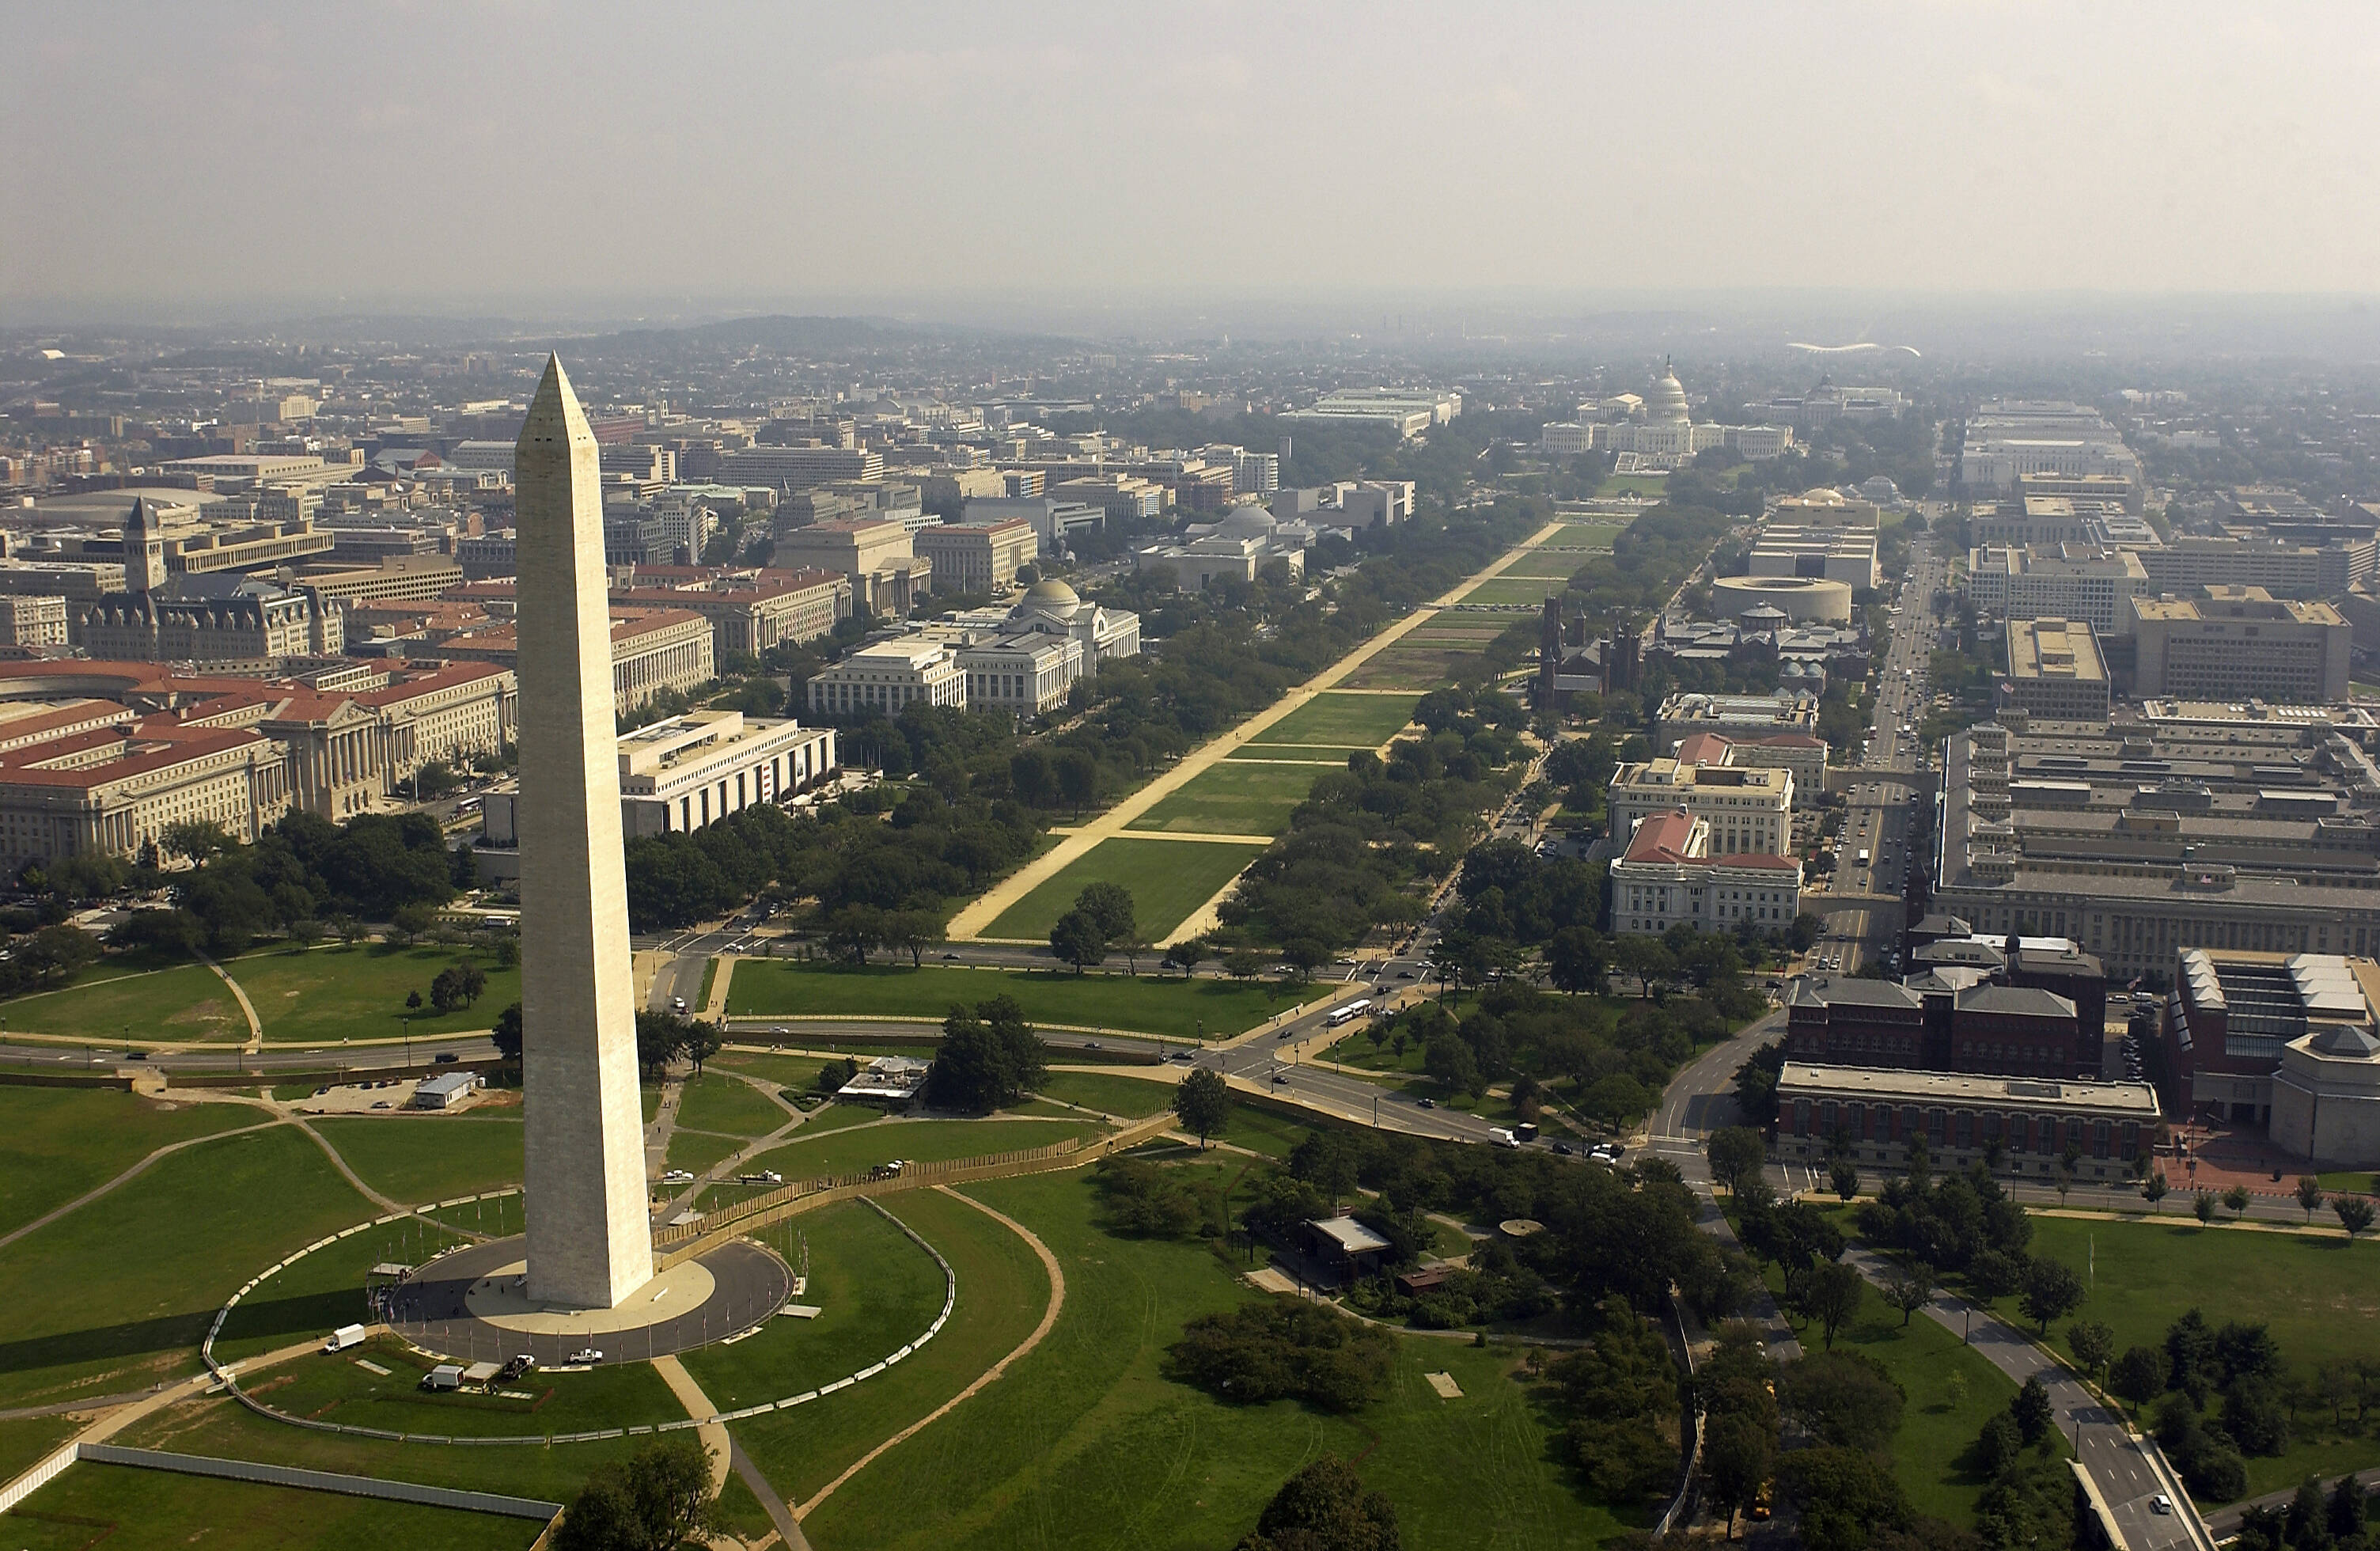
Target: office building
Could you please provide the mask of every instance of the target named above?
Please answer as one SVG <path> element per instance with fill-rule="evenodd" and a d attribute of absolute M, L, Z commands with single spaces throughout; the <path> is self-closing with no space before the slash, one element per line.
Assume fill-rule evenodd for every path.
<path fill-rule="evenodd" d="M 1030 563 L 1038 552 L 1038 538 L 1031 523 L 1019 517 L 982 522 L 944 523 L 925 527 L 913 536 L 917 553 L 930 564 L 932 589 L 939 594 L 999 592 L 1014 585 L 1019 566 Z"/>
<path fill-rule="evenodd" d="M 2010 620 L 2057 618 L 2086 624 L 2100 636 L 2130 633 L 2132 624 L 2131 600 L 2154 591 L 2139 552 L 2072 543 L 2051 546 L 1975 548 L 1968 555 L 1968 597 L 1977 613 Z"/>
<path fill-rule="evenodd" d="M 73 855 L 134 856 L 180 823 L 213 823 L 239 842 L 250 842 L 289 810 L 288 766 L 281 744 L 251 728 L 185 724 L 170 712 L 0 751 L 0 860 L 12 875 L 30 863 L 47 865 Z"/>
<path fill-rule="evenodd" d="M 1967 421 L 1961 451 L 1960 481 L 1971 494 L 2015 492 L 2023 475 L 2046 474 L 2126 481 L 2129 493 L 2138 491 L 2141 474 L 2137 457 L 2123 443 L 2119 433 L 2095 411 L 2070 403 L 1990 401 Z"/>
<path fill-rule="evenodd" d="M 781 490 L 795 490 L 833 481 L 881 481 L 885 472 L 881 454 L 874 450 L 816 445 L 807 446 L 756 445 L 724 450 L 717 454 L 715 472 L 710 476 L 723 483 L 764 486 Z"/>
<path fill-rule="evenodd" d="M 2277 952 L 2363 953 L 2380 950 L 2380 769 L 2345 733 L 2244 720 L 2228 726 L 2092 727 L 2069 722 L 2030 731 L 1986 721 L 1949 739 L 1941 789 L 1932 909 L 1960 917 L 1983 935 L 2043 934 L 2065 937 L 2104 963 L 2112 980 L 2167 976 L 2181 947 Z"/>
<path fill-rule="evenodd" d="M 2338 610 L 2327 603 L 2275 600 L 2262 588 L 2208 586 L 2193 597 L 2136 600 L 2134 634 L 2138 642 L 2134 685 L 2138 696 L 2195 700 L 2261 699 L 2288 703 L 2344 703 L 2350 698 L 2351 629 Z"/>
<path fill-rule="evenodd" d="M 879 616 L 904 616 L 909 612 L 931 568 L 916 556 L 912 530 L 896 520 L 858 519 L 820 522 L 782 533 L 776 540 L 775 563 L 838 574 L 848 580 L 853 608 Z"/>
<path fill-rule="evenodd" d="M 1862 1166 L 1907 1167 L 1913 1141 L 1923 1136 L 1932 1169 L 1961 1173 L 1980 1163 L 2009 1175 L 2054 1178 L 2071 1157 L 2077 1177 L 2095 1183 L 2129 1181 L 2132 1159 L 2152 1150 L 2164 1117 L 2155 1090 L 2143 1084 L 1909 1071 L 1789 1060 L 1779 1075 L 1779 1155 L 1812 1165 L 1842 1154 Z"/>
<path fill-rule="evenodd" d="M 879 642 L 861 648 L 807 681 L 807 706 L 816 714 L 851 714 L 875 709 L 894 719 L 909 705 L 958 706 L 965 700 L 965 685 L 955 649 L 949 643 L 920 636 Z"/>
<path fill-rule="evenodd" d="M 1659 936 L 1679 924 L 1699 930 L 1781 932 L 1791 925 L 1799 910 L 1802 872 L 1798 860 L 1763 853 L 1713 854 L 1711 824 L 1679 808 L 1638 820 L 1622 856 L 1609 867 L 1614 934 Z"/>
<path fill-rule="evenodd" d="M 2362 1048 L 2380 1015 L 2380 966 L 2364 954 L 2188 946 L 2176 954 L 2161 1027 L 2168 1103 L 2177 1115 L 2272 1129 L 2273 1139 L 2302 1156 L 2312 1156 L 2325 1129 L 2322 1110 L 2336 1098 L 2352 1114 L 2367 1105 L 2371 1055 Z M 2362 1124 L 2330 1126 L 2329 1145 L 2352 1145 L 2362 1142 Z"/>
<path fill-rule="evenodd" d="M 1285 420 L 1382 427 L 1394 430 L 1401 438 L 1408 438 L 1451 420 L 1462 413 L 1461 394 L 1450 392 L 1360 387 L 1327 394 L 1305 408 L 1286 411 L 1280 418 Z"/>
<path fill-rule="evenodd" d="M 0 593 L 0 643 L 26 648 L 61 648 L 69 642 L 69 621 L 67 600 L 62 596 L 19 595 Z"/>
<path fill-rule="evenodd" d="M 1814 527 L 1771 522 L 1754 541 L 1746 561 L 1750 576 L 1819 578 L 1843 583 L 1856 590 L 1873 589 L 1879 581 L 1876 537 L 1874 532 L 1837 527 Z"/>
<path fill-rule="evenodd" d="M 611 611 L 611 644 L 615 714 L 624 716 L 640 709 L 663 689 L 685 693 L 717 678 L 711 624 L 700 614 L 683 608 L 640 608 L 613 606 Z M 436 646 L 433 655 L 453 660 L 487 662 L 516 670 L 520 648 L 517 625 L 507 624 L 460 632 Z"/>
<path fill-rule="evenodd" d="M 2111 702 L 2107 670 L 2090 624 L 2054 616 L 2035 619 L 2010 619 L 2005 625 L 2009 671 L 2001 682 L 2000 703 L 2019 707 L 2034 718 L 2106 722 Z"/>
<path fill-rule="evenodd" d="M 836 769 L 836 734 L 832 729 L 806 727 L 793 720 L 749 718 L 735 710 L 703 709 L 667 719 L 619 734 L 615 745 L 624 838 L 696 831 L 753 806 L 785 801 L 813 785 Z M 484 842 L 493 848 L 518 846 L 519 793 L 502 790 L 486 794 L 482 805 Z"/>
<path fill-rule="evenodd" d="M 1686 767 L 1730 767 L 1745 769 L 1781 769 L 1792 777 L 1792 802 L 1807 804 L 1825 789 L 1826 744 L 1814 736 L 1788 733 L 1747 739 L 1711 733 L 1694 733 L 1679 741 L 1674 756 L 1677 764 Z"/>
<path fill-rule="evenodd" d="M 1655 754 L 1675 754 L 1682 740 L 1696 733 L 1715 733 L 1732 740 L 1755 740 L 1788 734 L 1817 738 L 1818 697 L 1805 691 L 1780 690 L 1772 696 L 1735 696 L 1684 692 L 1668 697 L 1657 713 L 1654 744 Z"/>
<path fill-rule="evenodd" d="M 2275 597 L 2302 600 L 2330 599 L 2374 577 L 2376 547 L 2371 538 L 2338 538 L 2317 546 L 2259 536 L 2217 538 L 2184 536 L 2155 548 L 2142 551 L 2139 557 L 2155 591 L 2187 596 L 2204 587 L 2244 586 L 2260 588 Z"/>
<path fill-rule="evenodd" d="M 1622 764 L 1615 770 L 1608 794 L 1612 834 L 1632 834 L 1638 821 L 1670 810 L 1682 810 L 1710 826 L 1710 847 L 1724 855 L 1744 852 L 1783 856 L 1791 851 L 1791 822 L 1795 785 L 1791 770 L 1780 768 L 1745 768 L 1716 763 L 1690 763 L 1680 757 L 1665 757 L 1645 762 Z"/>
<path fill-rule="evenodd" d="M 1068 538 L 1076 532 L 1105 528 L 1110 506 L 1089 501 L 1066 501 L 1049 496 L 1035 496 L 1031 498 L 968 501 L 963 509 L 963 521 L 968 524 L 992 524 L 1018 518 L 1030 524 L 1038 538 L 1041 553 L 1055 554 L 1066 550 Z"/>

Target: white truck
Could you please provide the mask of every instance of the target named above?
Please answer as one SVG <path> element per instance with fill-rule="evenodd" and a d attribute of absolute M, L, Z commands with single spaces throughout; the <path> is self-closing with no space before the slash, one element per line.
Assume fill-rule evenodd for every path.
<path fill-rule="evenodd" d="M 1512 1130 L 1499 1127 L 1489 1129 L 1488 1136 L 1491 1145 L 1499 1147 L 1517 1149 L 1521 1145 Z"/>
<path fill-rule="evenodd" d="M 323 1351 L 327 1353 L 335 1353 L 364 1343 L 367 1339 L 366 1327 L 361 1325 L 351 1324 L 338 1327 L 324 1343 Z"/>

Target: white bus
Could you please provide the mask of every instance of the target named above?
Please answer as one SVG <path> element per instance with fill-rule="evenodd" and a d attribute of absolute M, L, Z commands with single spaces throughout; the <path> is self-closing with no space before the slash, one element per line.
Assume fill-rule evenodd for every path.
<path fill-rule="evenodd" d="M 1327 1014 L 1326 1025 L 1334 1028 L 1365 1014 L 1370 1011 L 1372 1004 L 1368 1000 L 1358 1000 L 1332 1010 Z"/>

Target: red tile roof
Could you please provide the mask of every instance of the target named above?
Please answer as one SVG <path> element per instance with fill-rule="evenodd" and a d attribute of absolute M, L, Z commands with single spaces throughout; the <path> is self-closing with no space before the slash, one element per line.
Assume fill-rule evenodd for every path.
<path fill-rule="evenodd" d="M 1682 809 L 1647 817 L 1635 827 L 1623 860 L 1642 864 L 1683 863 L 1697 860 L 1687 853 L 1695 822 Z"/>

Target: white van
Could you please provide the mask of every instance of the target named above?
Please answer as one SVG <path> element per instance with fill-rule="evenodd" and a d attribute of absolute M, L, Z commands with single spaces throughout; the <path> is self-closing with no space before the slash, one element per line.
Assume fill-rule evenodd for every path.
<path fill-rule="evenodd" d="M 1517 1149 L 1521 1145 L 1512 1132 L 1505 1128 L 1499 1127 L 1490 1129 L 1488 1135 L 1491 1145 L 1500 1147 Z"/>
<path fill-rule="evenodd" d="M 366 1327 L 351 1324 L 337 1328 L 325 1342 L 323 1350 L 326 1353 L 335 1353 L 364 1343 L 367 1338 Z"/>

